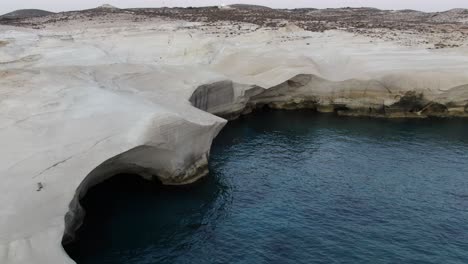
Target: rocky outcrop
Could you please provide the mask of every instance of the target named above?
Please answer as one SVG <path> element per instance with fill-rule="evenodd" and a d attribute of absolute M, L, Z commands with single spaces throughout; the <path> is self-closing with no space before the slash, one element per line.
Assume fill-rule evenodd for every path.
<path fill-rule="evenodd" d="M 381 80 L 349 80 L 338 82 L 329 81 L 314 75 L 300 74 L 276 86 L 265 88 L 253 86 L 248 89 L 238 84 L 234 84 L 230 81 L 218 82 L 198 87 L 190 100 L 195 107 L 227 119 L 234 119 L 243 114 L 248 114 L 257 109 L 269 108 L 286 110 L 309 109 L 324 113 L 335 113 L 339 115 L 396 118 L 452 117 L 468 117 L 465 110 L 459 111 L 465 105 L 451 101 L 447 105 L 444 100 L 438 99 L 429 100 L 425 94 L 434 95 L 430 92 L 418 91 L 405 91 L 395 83 L 385 82 Z M 438 97 L 447 99 L 447 94 L 453 94 L 452 88 Z M 461 98 L 463 103 L 468 97 Z"/>

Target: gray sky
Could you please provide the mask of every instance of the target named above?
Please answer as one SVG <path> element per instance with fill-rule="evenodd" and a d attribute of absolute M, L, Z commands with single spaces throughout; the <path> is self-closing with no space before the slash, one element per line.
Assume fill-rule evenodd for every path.
<path fill-rule="evenodd" d="M 0 0 L 0 14 L 6 13 L 17 9 L 34 8 L 43 9 L 53 11 L 64 11 L 91 8 L 107 3 L 123 8 L 126 7 L 149 7 L 172 6 L 192 6 L 215 5 L 238 3 L 244 3 L 264 5 L 274 7 L 292 8 L 303 7 L 313 7 L 317 8 L 336 7 L 355 6 L 360 7 L 364 6 L 381 8 L 382 9 L 415 9 L 425 11 L 441 11 L 456 8 L 468 8 L 468 0 L 243 0 L 148 0 L 50 0 Z"/>

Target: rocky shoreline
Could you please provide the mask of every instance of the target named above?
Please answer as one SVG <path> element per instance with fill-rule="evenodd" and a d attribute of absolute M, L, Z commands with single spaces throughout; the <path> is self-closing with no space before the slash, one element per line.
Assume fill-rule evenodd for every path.
<path fill-rule="evenodd" d="M 322 113 L 333 113 L 343 116 L 351 116 L 385 118 L 420 118 L 437 117 L 441 118 L 458 117 L 468 117 L 468 104 L 450 101 L 446 102 L 447 94 L 433 95 L 429 100 L 423 91 L 392 92 L 395 87 L 386 86 L 383 90 L 381 82 L 369 83 L 361 82 L 355 83 L 354 79 L 348 83 L 332 84 L 313 75 L 298 75 L 276 86 L 267 89 L 256 86 L 245 89 L 245 85 L 236 85 L 228 81 L 199 86 L 190 99 L 190 102 L 199 109 L 212 113 L 229 120 L 235 119 L 241 115 L 249 114 L 257 109 L 267 108 L 285 110 L 309 109 Z M 332 90 L 336 93 L 343 93 L 343 96 L 333 96 L 326 92 L 320 91 L 321 83 L 326 83 L 328 89 Z M 359 93 L 362 87 L 366 87 L 362 95 L 349 96 L 340 85 L 348 89 L 352 89 L 353 93 Z M 244 95 L 236 99 L 233 94 L 239 94 L 238 87 L 245 90 Z M 374 94 L 370 93 L 369 88 L 374 90 Z"/>

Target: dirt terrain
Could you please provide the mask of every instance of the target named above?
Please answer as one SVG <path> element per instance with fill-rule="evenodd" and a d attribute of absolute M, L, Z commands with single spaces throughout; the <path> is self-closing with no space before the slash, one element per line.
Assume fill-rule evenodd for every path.
<path fill-rule="evenodd" d="M 132 22 L 149 22 L 156 18 L 161 18 L 181 20 L 193 22 L 201 22 L 207 25 L 217 26 L 228 21 L 231 25 L 238 26 L 247 23 L 256 25 L 260 27 L 281 28 L 291 24 L 308 31 L 319 32 L 330 30 L 341 30 L 386 41 L 394 41 L 406 46 L 422 45 L 429 49 L 450 48 L 464 46 L 468 36 L 468 9 L 454 9 L 444 12 L 428 13 L 412 10 L 381 10 L 373 8 L 354 8 L 320 9 L 307 8 L 299 9 L 273 9 L 261 6 L 247 5 L 233 5 L 222 7 L 150 8 L 119 9 L 107 6 L 88 10 L 65 12 L 38 17 L 12 16 L 0 16 L 0 24 L 28 27 L 39 29 L 51 25 L 78 20 L 95 21 L 115 19 L 120 16 L 124 16 Z M 239 33 L 234 31 L 230 35 Z"/>

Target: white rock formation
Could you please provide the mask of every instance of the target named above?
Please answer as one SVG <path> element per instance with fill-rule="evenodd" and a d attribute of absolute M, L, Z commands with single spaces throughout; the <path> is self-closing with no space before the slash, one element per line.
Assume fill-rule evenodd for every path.
<path fill-rule="evenodd" d="M 466 115 L 464 107 L 468 102 L 468 50 L 464 48 L 444 50 L 427 50 L 416 47 L 403 47 L 387 42 L 372 42 L 368 39 L 337 31 L 311 33 L 292 27 L 277 30 L 259 29 L 252 25 L 242 25 L 250 29 L 238 35 L 230 35 L 202 24 L 159 20 L 151 23 L 131 24 L 125 14 L 118 14 L 120 20 L 95 22 L 79 21 L 73 24 L 57 24 L 42 30 L 32 30 L 1 26 L 0 34 L 0 264 L 37 264 L 74 263 L 63 250 L 61 241 L 72 237 L 83 216 L 78 200 L 90 187 L 120 172 L 135 172 L 147 178 L 157 177 L 166 184 L 183 184 L 192 182 L 206 174 L 206 166 L 211 143 L 226 121 L 207 112 L 233 117 L 265 103 L 278 108 L 316 107 L 321 111 L 332 111 L 338 108 L 365 109 L 391 105 L 398 102 L 409 91 L 422 92 L 429 108 L 433 102 L 450 105 L 443 114 Z M 229 32 L 230 25 L 218 25 L 222 31 Z"/>

